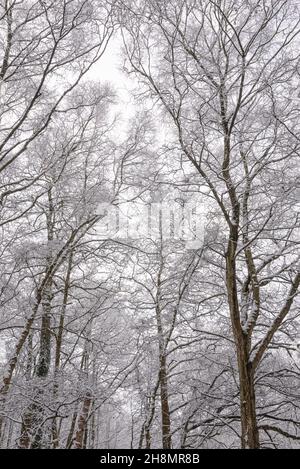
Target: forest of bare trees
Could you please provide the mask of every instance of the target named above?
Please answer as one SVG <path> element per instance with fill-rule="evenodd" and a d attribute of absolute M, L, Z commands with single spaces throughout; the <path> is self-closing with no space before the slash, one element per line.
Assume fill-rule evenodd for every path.
<path fill-rule="evenodd" d="M 0 449 L 300 449 L 300 359 L 299 263 L 300 45 L 300 2 L 296 0 L 0 0 Z M 112 51 L 118 57 L 118 65 L 106 71 Z"/>

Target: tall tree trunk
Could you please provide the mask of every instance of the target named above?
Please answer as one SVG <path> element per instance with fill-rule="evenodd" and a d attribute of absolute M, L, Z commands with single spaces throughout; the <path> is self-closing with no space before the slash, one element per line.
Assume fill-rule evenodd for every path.
<path fill-rule="evenodd" d="M 241 446 L 245 449 L 259 449 L 259 434 L 257 422 L 255 399 L 254 372 L 250 359 L 251 341 L 249 335 L 244 332 L 241 324 L 239 306 L 237 291 L 236 265 L 235 257 L 238 235 L 237 225 L 232 225 L 226 258 L 226 281 L 228 300 L 237 356 L 240 390 L 241 433 Z"/>
<path fill-rule="evenodd" d="M 44 383 L 42 382 L 36 388 L 35 402 L 34 402 L 28 406 L 23 415 L 20 442 L 20 447 L 26 449 L 30 448 L 37 449 L 43 447 L 44 445 L 48 446 L 48 443 L 44 441 L 43 423 L 44 413 L 42 402 L 44 390 Z M 43 381 L 46 379 L 49 373 L 51 360 L 51 313 L 52 291 L 52 280 L 50 279 L 48 284 L 45 287 L 42 300 L 42 320 L 40 336 L 40 353 L 36 371 L 36 377 Z"/>
<path fill-rule="evenodd" d="M 78 417 L 77 426 L 77 430 L 75 436 L 75 440 L 74 444 L 76 449 L 83 449 L 84 447 L 85 438 L 85 434 L 87 427 L 87 423 L 91 406 L 92 406 L 92 400 L 93 402 L 92 396 L 90 392 L 87 392 L 84 399 L 81 412 L 80 413 Z"/>
<path fill-rule="evenodd" d="M 260 445 L 259 440 L 259 432 L 257 422 L 255 392 L 254 375 L 246 344 L 238 355 L 239 376 L 240 386 L 240 397 L 241 419 L 241 427 L 242 431 L 241 438 L 241 445 L 243 449 L 259 449 Z"/>
<path fill-rule="evenodd" d="M 82 449 L 85 447 L 87 434 L 86 433 L 88 420 L 91 408 L 93 404 L 93 399 L 92 393 L 89 388 L 89 384 L 90 378 L 89 374 L 90 362 L 90 343 L 92 328 L 92 321 L 90 321 L 87 327 L 87 332 L 82 360 L 80 382 L 85 384 L 86 389 L 83 400 L 81 411 L 78 413 L 76 431 L 74 439 L 74 445 L 76 449 Z"/>
<path fill-rule="evenodd" d="M 44 285 L 43 292 L 41 297 L 42 311 L 42 317 L 40 335 L 39 357 L 36 372 L 36 376 L 40 381 L 36 388 L 36 394 L 34 402 L 30 404 L 24 413 L 22 429 L 22 434 L 20 439 L 21 447 L 26 448 L 38 449 L 44 447 L 49 447 L 50 441 L 50 435 L 45 434 L 43 421 L 44 417 L 43 396 L 45 389 L 45 385 L 44 381 L 48 376 L 50 370 L 51 360 L 51 314 L 53 293 L 52 292 L 53 276 L 50 275 Z M 46 214 L 47 228 L 47 246 L 48 250 L 46 260 L 46 272 L 49 271 L 53 260 L 52 245 L 54 238 L 54 205 L 51 188 L 48 189 L 48 210 Z"/>
<path fill-rule="evenodd" d="M 75 410 L 72 416 L 71 424 L 66 444 L 66 449 L 70 449 L 72 447 L 73 441 L 73 437 L 75 429 L 77 418 L 78 413 L 77 410 Z"/>
<path fill-rule="evenodd" d="M 163 449 L 170 449 L 172 446 L 171 432 L 170 411 L 169 406 L 168 383 L 167 371 L 166 362 L 166 357 L 164 353 L 160 358 L 160 384 L 161 406 L 162 432 L 162 437 Z"/>
<path fill-rule="evenodd" d="M 66 311 L 69 295 L 71 274 L 73 262 L 73 251 L 70 252 L 69 258 L 65 280 L 64 285 L 63 302 L 60 315 L 59 324 L 56 340 L 55 360 L 54 367 L 54 385 L 53 392 L 54 398 L 57 396 L 59 388 L 58 377 L 60 368 L 61 356 L 62 343 Z M 52 444 L 54 449 L 59 446 L 59 429 L 58 420 L 56 416 L 52 423 Z"/>
<path fill-rule="evenodd" d="M 162 215 L 162 209 L 159 213 L 160 250 L 160 263 L 157 281 L 156 306 L 156 319 L 159 350 L 159 376 L 160 390 L 161 412 L 162 434 L 162 443 L 163 449 L 170 449 L 172 446 L 171 431 L 170 410 L 169 405 L 168 382 L 166 352 L 167 342 L 164 334 L 161 311 L 161 296 L 162 274 L 164 266 L 163 251 L 163 238 Z"/>

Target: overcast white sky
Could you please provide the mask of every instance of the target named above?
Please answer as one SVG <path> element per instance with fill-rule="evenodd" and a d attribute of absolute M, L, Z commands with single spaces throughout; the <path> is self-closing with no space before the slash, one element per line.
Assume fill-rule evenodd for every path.
<path fill-rule="evenodd" d="M 92 78 L 101 82 L 107 82 L 111 84 L 116 91 L 121 101 L 121 108 L 126 109 L 126 114 L 133 115 L 135 107 L 133 104 L 133 99 L 131 93 L 136 84 L 133 80 L 133 76 L 129 78 L 127 74 L 122 71 L 123 62 L 122 51 L 122 44 L 120 38 L 116 37 L 110 41 L 105 52 L 97 64 L 93 68 L 91 74 Z"/>

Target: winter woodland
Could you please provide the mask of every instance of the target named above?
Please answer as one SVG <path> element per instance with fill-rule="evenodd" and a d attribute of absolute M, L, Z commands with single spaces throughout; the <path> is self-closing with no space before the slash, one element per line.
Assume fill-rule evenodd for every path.
<path fill-rule="evenodd" d="M 300 448 L 299 177 L 300 129 L 300 2 L 296 0 L 0 0 L 0 448 L 101 449 L 128 448 L 199 449 L 267 449 Z M 110 82 L 107 69 L 112 53 L 118 64 L 110 73 L 116 77 Z"/>

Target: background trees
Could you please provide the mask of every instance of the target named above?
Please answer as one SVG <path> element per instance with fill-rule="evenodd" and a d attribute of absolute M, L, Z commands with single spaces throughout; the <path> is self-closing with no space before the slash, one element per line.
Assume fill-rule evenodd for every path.
<path fill-rule="evenodd" d="M 5 0 L 0 6 L 0 73 L 1 81 L 0 136 L 0 272 L 0 345 L 0 439 L 2 448 L 102 448 L 121 447 L 144 448 L 268 448 L 297 447 L 299 439 L 299 372 L 297 348 L 299 337 L 298 288 L 299 284 L 297 162 L 299 156 L 297 83 L 298 78 L 299 6 L 286 0 L 242 1 L 185 0 L 136 2 L 126 1 L 109 2 L 78 0 L 54 2 Z M 92 80 L 91 68 L 104 53 L 114 31 L 117 45 L 122 34 L 126 71 L 135 79 L 138 113 L 130 117 L 127 108 L 119 118 L 120 96 L 108 85 Z"/>

